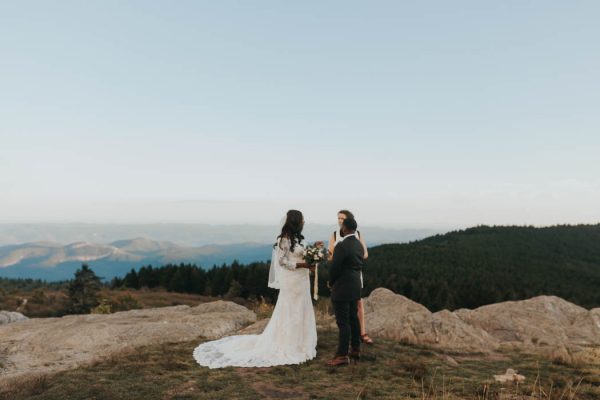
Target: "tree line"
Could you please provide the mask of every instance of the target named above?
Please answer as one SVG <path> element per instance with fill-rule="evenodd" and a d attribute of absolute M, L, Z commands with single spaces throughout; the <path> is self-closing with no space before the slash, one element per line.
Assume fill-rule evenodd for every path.
<path fill-rule="evenodd" d="M 443 309 L 474 308 L 487 304 L 510 300 L 520 300 L 539 295 L 555 295 L 588 308 L 600 307 L 600 225 L 565 225 L 544 228 L 526 227 L 499 227 L 481 226 L 434 236 L 410 243 L 375 246 L 369 249 L 369 257 L 364 272 L 364 297 L 376 288 L 383 287 L 404 295 L 434 311 Z M 277 291 L 267 288 L 269 262 L 258 262 L 245 265 L 235 262 L 229 265 L 214 266 L 207 271 L 194 264 L 169 264 L 159 267 L 145 266 L 112 281 L 112 287 L 163 287 L 167 290 L 215 296 L 276 299 Z M 328 296 L 326 268 L 319 268 L 319 293 Z"/>
<path fill-rule="evenodd" d="M 555 295 L 587 308 L 600 308 L 600 225 L 565 225 L 544 228 L 524 227 L 497 227 L 481 226 L 434 236 L 410 243 L 375 246 L 369 249 L 370 256 L 365 267 L 363 296 L 367 296 L 377 287 L 384 287 L 424 305 L 433 311 L 444 309 L 472 308 L 508 300 L 520 300 L 539 295 Z M 111 288 L 163 288 L 169 291 L 228 298 L 263 299 L 270 302 L 276 301 L 278 291 L 267 287 L 270 262 L 258 262 L 247 264 L 233 263 L 204 269 L 194 264 L 168 264 L 158 267 L 144 266 L 108 283 Z M 69 313 L 86 312 L 99 304 L 95 294 L 103 284 L 87 265 L 77 271 L 74 280 L 49 284 L 41 281 L 27 279 L 17 280 L 0 278 L 0 295 L 9 289 L 25 290 L 46 287 L 64 288 L 68 291 L 70 300 Z M 319 294 L 329 296 L 327 269 L 322 266 L 319 270 Z"/>
<path fill-rule="evenodd" d="M 235 261 L 228 265 L 214 266 L 207 271 L 195 264 L 186 263 L 176 264 L 167 264 L 159 267 L 143 266 L 137 270 L 133 269 L 122 278 L 113 278 L 110 284 L 111 288 L 124 287 L 138 289 L 145 287 L 150 289 L 159 287 L 170 291 L 231 298 L 237 297 L 246 298 L 261 298 L 273 302 L 276 298 L 278 292 L 267 287 L 268 276 L 270 264 L 263 262 L 256 262 L 245 265 Z"/>
<path fill-rule="evenodd" d="M 600 307 L 600 225 L 586 225 L 570 226 L 566 225 L 545 228 L 525 227 L 495 227 L 483 226 L 431 237 L 408 244 L 394 244 L 379 246 L 370 251 L 370 259 L 365 272 L 365 293 L 369 292 L 378 287 L 385 287 L 402 294 L 426 306 L 433 311 L 444 309 L 473 308 L 502 301 L 527 299 L 539 295 L 555 295 L 587 308 Z"/>

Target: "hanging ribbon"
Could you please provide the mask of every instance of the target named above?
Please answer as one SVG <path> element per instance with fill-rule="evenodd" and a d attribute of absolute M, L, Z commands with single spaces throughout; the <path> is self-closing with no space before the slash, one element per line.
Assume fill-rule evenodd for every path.
<path fill-rule="evenodd" d="M 314 275 L 313 295 L 313 299 L 316 301 L 317 301 L 319 297 L 318 294 L 318 264 L 319 266 L 318 262 L 315 266 Z"/>

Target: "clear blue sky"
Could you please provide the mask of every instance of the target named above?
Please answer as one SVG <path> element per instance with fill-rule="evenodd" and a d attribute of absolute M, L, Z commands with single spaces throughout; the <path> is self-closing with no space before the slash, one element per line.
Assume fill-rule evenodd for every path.
<path fill-rule="evenodd" d="M 477 224 L 542 224 L 600 221 L 600 1 L 439 1 L 417 2 L 385 1 L 256 1 L 118 1 L 0 1 L 0 222 L 71 221 L 106 222 L 276 222 L 286 208 L 301 208 L 309 221 L 334 222 L 337 208 L 353 208 L 365 223 L 411 227 L 456 227 Z"/>

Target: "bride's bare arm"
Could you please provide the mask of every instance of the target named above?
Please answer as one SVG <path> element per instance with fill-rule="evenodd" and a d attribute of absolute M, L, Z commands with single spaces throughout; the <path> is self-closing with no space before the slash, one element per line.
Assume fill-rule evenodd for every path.
<path fill-rule="evenodd" d="M 364 253 L 363 259 L 366 260 L 368 257 L 368 249 L 365 241 L 362 235 L 360 235 L 360 243 L 361 243 L 363 247 Z"/>
<path fill-rule="evenodd" d="M 328 247 L 329 255 L 328 257 L 330 262 L 332 260 L 334 248 L 335 248 L 335 241 L 333 233 L 332 233 L 329 240 Z"/>

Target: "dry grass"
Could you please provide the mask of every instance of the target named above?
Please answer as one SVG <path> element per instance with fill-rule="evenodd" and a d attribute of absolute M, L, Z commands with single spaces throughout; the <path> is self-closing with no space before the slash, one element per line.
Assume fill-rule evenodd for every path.
<path fill-rule="evenodd" d="M 52 317 L 62 315 L 67 305 L 68 298 L 66 292 L 62 290 L 38 289 L 31 291 L 19 291 L 5 292 L 0 298 L 0 310 L 15 311 L 20 312 L 29 317 Z"/>
<path fill-rule="evenodd" d="M 350 366 L 334 369 L 325 366 L 325 361 L 334 353 L 337 332 L 333 329 L 319 329 L 318 357 L 303 365 L 274 367 L 266 369 L 230 368 L 215 370 L 199 367 L 191 357 L 192 350 L 201 340 L 182 343 L 159 344 L 138 349 L 129 349 L 108 359 L 100 360 L 86 367 L 45 377 L 39 376 L 4 389 L 3 396 L 14 400 L 33 399 L 231 399 L 249 400 L 260 399 L 411 399 L 434 400 L 471 399 L 484 400 L 532 399 L 541 400 L 591 400 L 600 398 L 600 364 L 572 365 L 560 365 L 532 355 L 506 353 L 499 356 L 452 354 L 458 365 L 449 361 L 448 355 L 425 348 L 406 345 L 379 339 L 375 345 L 364 348 L 363 360 Z M 509 366 L 527 377 L 525 383 L 498 384 L 493 381 L 493 375 L 503 373 Z"/>
<path fill-rule="evenodd" d="M 274 304 L 268 303 L 264 298 L 260 298 L 260 299 L 252 304 L 250 308 L 257 314 L 257 318 L 258 320 L 266 318 L 270 318 L 274 309 Z"/>
<path fill-rule="evenodd" d="M 185 305 L 194 306 L 204 302 L 218 300 L 212 297 L 192 294 L 169 292 L 162 289 L 118 290 L 102 289 L 99 296 L 105 303 L 111 304 L 113 312 L 139 308 L 152 308 L 179 305 Z M 31 291 L 14 291 L 9 293 L 5 292 L 0 299 L 0 310 L 17 311 L 31 318 L 54 317 L 64 315 L 68 305 L 68 296 L 65 290 L 37 289 Z"/>
<path fill-rule="evenodd" d="M 181 305 L 185 305 L 194 306 L 204 302 L 213 301 L 217 298 L 207 296 L 192 294 L 169 292 L 163 289 L 117 290 L 110 290 L 106 289 L 101 292 L 100 297 L 105 298 L 111 301 L 116 301 L 125 296 L 130 296 L 138 302 L 141 308 L 151 308 Z"/>
<path fill-rule="evenodd" d="M 584 349 L 566 358 L 545 359 L 539 356 L 510 352 L 492 355 L 447 354 L 427 348 L 379 339 L 374 346 L 363 346 L 363 359 L 357 364 L 337 369 L 326 368 L 325 361 L 334 353 L 338 331 L 329 327 L 331 308 L 329 299 L 320 299 L 314 308 L 319 324 L 318 358 L 302 365 L 257 369 L 230 368 L 215 370 L 199 367 L 190 355 L 201 339 L 189 342 L 154 345 L 138 349 L 129 349 L 81 368 L 52 375 L 38 375 L 24 379 L 16 379 L 0 387 L 0 398 L 13 400 L 36 399 L 238 399 L 243 400 L 266 399 L 402 399 L 447 400 L 462 399 L 495 400 L 521 399 L 536 400 L 600 400 L 600 349 Z M 155 290 L 103 290 L 102 297 L 110 301 L 145 308 L 184 304 L 192 306 L 216 299 L 208 297 Z M 500 384 L 493 381 L 493 375 L 502 373 L 510 366 L 526 377 L 525 383 Z M 262 318 L 270 317 L 274 306 L 263 301 L 247 304 Z M 43 299 L 53 296 L 60 298 L 61 292 L 45 293 Z M 36 293 L 38 299 L 27 303 L 43 305 L 39 300 L 42 294 Z"/>

